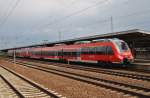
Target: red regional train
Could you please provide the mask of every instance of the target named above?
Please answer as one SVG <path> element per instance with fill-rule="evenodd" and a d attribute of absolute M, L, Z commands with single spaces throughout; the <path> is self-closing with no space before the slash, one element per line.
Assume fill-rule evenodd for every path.
<path fill-rule="evenodd" d="M 94 40 L 90 42 L 82 43 L 77 43 L 69 45 L 64 45 L 66 44 L 60 45 L 56 45 L 49 47 L 43 47 L 25 48 L 13 50 L 9 50 L 8 53 L 9 56 L 13 56 L 14 52 L 13 54 L 14 50 L 16 55 L 18 57 L 24 57 L 40 59 L 52 59 L 68 61 L 88 62 L 97 62 L 103 64 L 118 63 L 122 65 L 127 65 L 131 63 L 134 59 L 130 50 L 127 44 L 127 43 L 122 40 L 118 39 L 102 39 L 98 40 Z"/>

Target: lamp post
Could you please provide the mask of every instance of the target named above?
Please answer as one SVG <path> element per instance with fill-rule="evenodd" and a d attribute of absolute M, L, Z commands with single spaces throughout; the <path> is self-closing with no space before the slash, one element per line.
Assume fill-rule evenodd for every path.
<path fill-rule="evenodd" d="M 14 49 L 13 53 L 14 63 L 16 63 L 16 51 Z"/>
<path fill-rule="evenodd" d="M 113 18 L 111 15 L 110 20 L 111 33 L 115 32 L 114 31 L 114 27 Z"/>
<path fill-rule="evenodd" d="M 13 54 L 14 63 L 16 63 L 16 48 L 15 50 L 16 45 L 14 45 L 14 49 Z M 14 44 L 17 44 L 18 37 L 16 35 L 16 43 Z"/>

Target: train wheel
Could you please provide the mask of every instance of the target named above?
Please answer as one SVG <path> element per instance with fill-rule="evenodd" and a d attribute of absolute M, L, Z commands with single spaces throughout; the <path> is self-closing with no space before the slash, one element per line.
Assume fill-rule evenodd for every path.
<path fill-rule="evenodd" d="M 124 57 L 122 67 L 124 67 L 124 68 L 128 66 L 129 64 L 128 60 L 129 59 L 125 58 Z"/>

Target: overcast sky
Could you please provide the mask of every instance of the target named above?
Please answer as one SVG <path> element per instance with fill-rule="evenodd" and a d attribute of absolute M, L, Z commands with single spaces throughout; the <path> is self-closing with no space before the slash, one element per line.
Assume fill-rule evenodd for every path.
<path fill-rule="evenodd" d="M 132 29 L 140 29 L 150 31 L 150 0 L 0 0 L 0 48 L 6 48 L 13 47 L 22 46 L 40 43 L 44 40 L 48 40 L 48 42 L 59 41 L 59 32 L 61 35 L 61 40 L 68 39 L 76 38 L 86 36 L 88 36 L 112 32 L 111 29 L 111 17 L 113 17 L 113 23 L 114 31 L 122 31 Z"/>

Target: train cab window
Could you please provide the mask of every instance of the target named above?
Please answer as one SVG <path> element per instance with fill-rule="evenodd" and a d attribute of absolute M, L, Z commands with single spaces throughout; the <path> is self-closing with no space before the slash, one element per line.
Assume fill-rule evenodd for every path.
<path fill-rule="evenodd" d="M 116 44 L 118 48 L 120 53 L 125 52 L 123 51 L 128 51 L 129 49 L 128 45 L 126 44 L 128 43 L 118 41 L 117 43 L 116 41 Z"/>
<path fill-rule="evenodd" d="M 127 44 L 123 42 L 122 41 L 121 48 L 122 46 L 122 50 L 126 50 L 127 51 L 129 49 Z"/>
<path fill-rule="evenodd" d="M 110 55 L 114 55 L 114 52 L 111 46 L 107 46 L 107 54 Z"/>

